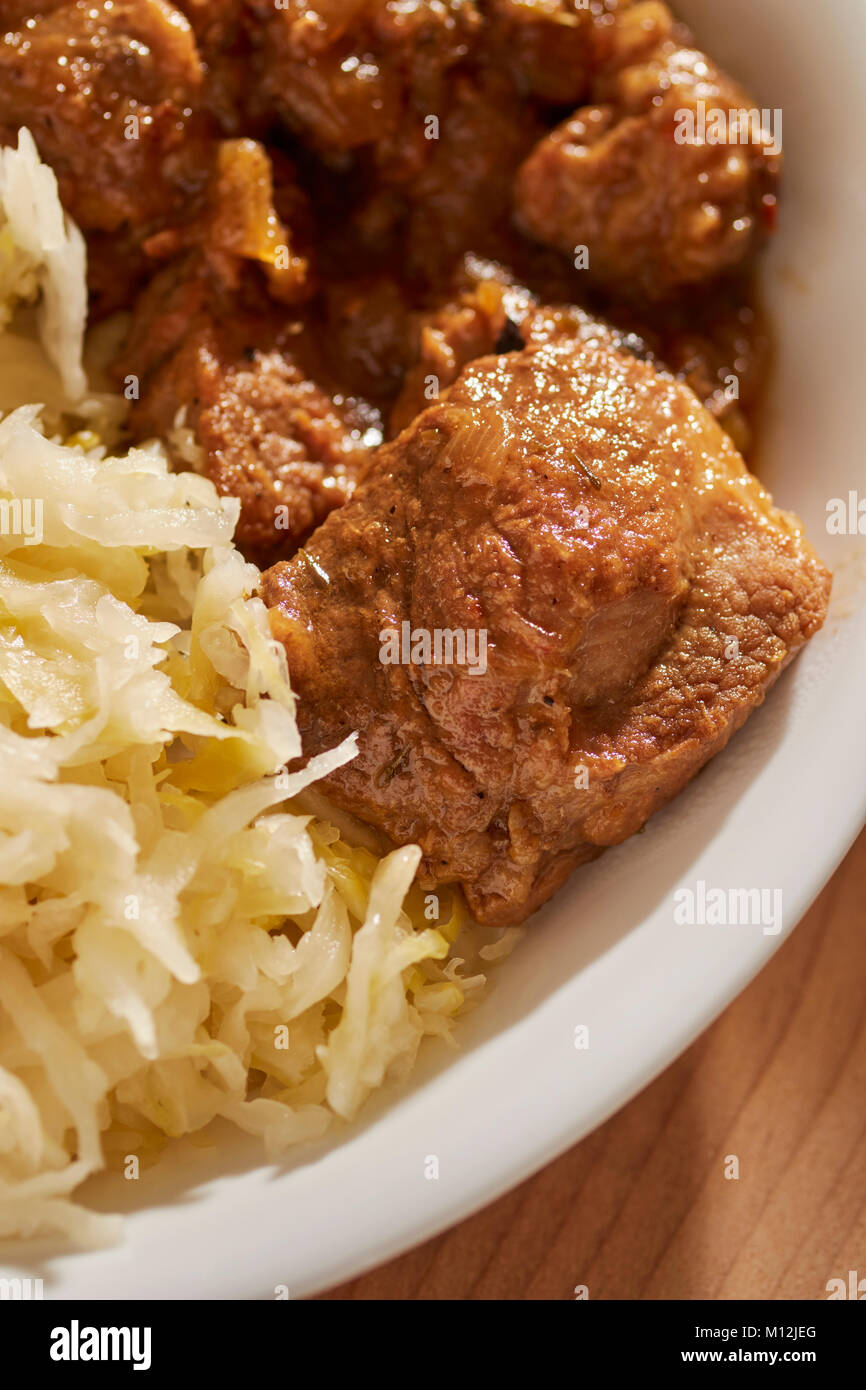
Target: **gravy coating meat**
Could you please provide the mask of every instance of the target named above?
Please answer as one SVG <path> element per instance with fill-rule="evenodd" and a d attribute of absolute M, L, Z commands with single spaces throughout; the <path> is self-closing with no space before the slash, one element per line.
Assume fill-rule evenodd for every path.
<path fill-rule="evenodd" d="M 593 81 L 593 99 L 538 143 L 517 173 L 514 202 L 520 225 L 529 235 L 570 255 L 581 246 L 588 251 L 588 275 L 593 282 L 621 296 L 640 301 L 661 300 L 685 286 L 706 284 L 740 265 L 757 249 L 774 220 L 779 160 L 773 137 L 750 121 L 751 98 L 701 52 L 693 48 L 664 5 L 649 0 L 616 18 L 625 38 L 617 57 L 599 68 Z M 724 112 L 728 128 L 719 144 L 701 135 L 701 112 Z M 620 68 L 623 50 L 629 61 Z"/>
<path fill-rule="evenodd" d="M 136 299 L 128 333 L 113 369 L 118 386 L 135 385 L 128 423 L 132 439 L 164 438 L 182 465 L 193 464 L 212 479 L 220 493 L 238 498 L 242 506 L 235 537 L 247 556 L 262 565 L 292 553 L 333 508 L 345 502 L 368 459 L 370 440 L 379 441 L 378 415 L 331 384 L 318 336 L 305 319 L 304 304 L 311 292 L 302 196 L 280 199 L 293 215 L 294 226 L 285 226 L 274 207 L 270 162 L 264 149 L 252 140 L 225 140 L 216 147 L 212 183 L 196 217 L 185 226 L 164 231 L 147 243 L 151 255 L 168 261 Z M 192 453 L 177 424 L 192 430 L 196 447 Z"/>
<path fill-rule="evenodd" d="M 760 316 L 748 301 L 747 287 L 732 285 L 704 296 L 699 305 L 677 300 L 657 309 L 651 320 L 626 304 L 612 304 L 606 318 L 569 302 L 543 303 L 501 265 L 469 255 L 444 301 L 408 319 L 406 364 L 401 388 L 389 414 L 389 434 L 398 433 L 451 383 L 467 363 L 488 353 L 513 351 L 563 338 L 590 339 L 618 346 L 666 368 L 689 385 L 743 452 L 751 443 L 750 413 L 758 402 L 768 350 L 767 331 Z"/>
<path fill-rule="evenodd" d="M 6 31 L 0 46 L 0 144 L 15 144 L 19 127 L 28 126 L 42 155 L 57 175 L 63 204 L 83 229 L 115 232 L 126 224 L 157 224 L 178 214 L 190 196 L 207 180 L 207 165 L 196 109 L 203 80 L 203 68 L 190 24 L 168 0 L 80 0 L 54 5 L 33 0 L 33 4 L 0 5 L 0 28 Z"/>
<path fill-rule="evenodd" d="M 449 386 L 468 362 L 496 351 L 512 350 L 523 346 L 522 326 L 533 300 L 527 289 L 514 283 L 502 267 L 495 263 L 468 256 L 445 302 L 414 316 L 409 335 L 409 357 L 400 393 L 393 405 L 389 420 L 389 432 L 396 435 Z"/>
<path fill-rule="evenodd" d="M 298 700 L 305 754 L 314 754 L 359 730 L 359 756 L 325 781 L 331 799 L 396 842 L 421 845 L 423 883 L 461 883 L 477 920 L 497 926 L 520 921 L 547 899 L 575 866 L 633 834 L 727 742 L 825 616 L 830 581 L 794 517 L 776 509 L 723 432 L 686 386 L 633 356 L 601 343 L 565 339 L 467 365 L 450 390 L 377 454 L 353 498 L 315 533 L 303 554 L 270 570 L 262 581 L 276 636 L 285 646 Z M 436 663 L 423 645 L 396 658 L 390 635 L 463 632 L 466 662 Z"/>
<path fill-rule="evenodd" d="M 277 8 L 271 0 L 244 0 L 245 29 L 251 48 L 250 90 L 246 100 L 252 119 L 274 115 L 321 154 L 333 158 L 364 145 L 379 146 L 382 163 L 412 165 L 424 149 L 424 116 L 442 110 L 448 101 L 447 76 L 450 68 L 464 56 L 480 21 L 470 0 L 332 0 L 292 0 Z"/>
<path fill-rule="evenodd" d="M 242 507 L 235 538 L 247 557 L 262 565 L 292 553 L 328 514 L 346 501 L 368 460 L 371 442 L 381 439 L 377 416 L 364 405 L 320 384 L 326 375 L 315 337 L 300 319 L 281 312 L 247 284 L 237 292 L 206 279 L 193 257 L 175 262 L 153 280 L 137 305 L 132 329 L 116 367 L 119 376 L 140 376 L 140 398 L 130 413 L 134 438 L 166 437 L 184 466 L 193 465 L 212 479 L 221 494 L 239 498 Z M 191 457 L 173 428 L 179 422 L 193 431 L 198 451 Z"/>
<path fill-rule="evenodd" d="M 223 133 L 230 136 L 263 134 L 262 123 L 253 119 L 251 108 L 252 95 L 257 85 L 252 71 L 253 49 L 248 24 L 247 0 L 177 0 L 177 7 L 188 19 L 193 29 L 204 70 L 203 103 Z"/>
<path fill-rule="evenodd" d="M 149 236 L 186 218 L 211 178 L 213 150 L 208 121 L 200 108 L 204 70 L 189 22 L 168 0 L 13 0 L 0 0 L 0 144 L 16 144 L 19 127 L 29 127 L 42 157 L 57 175 L 62 202 L 87 236 L 91 311 L 94 318 L 127 308 L 134 293 L 153 268 L 144 247 Z"/>
<path fill-rule="evenodd" d="M 573 105 L 586 99 L 594 71 L 614 47 L 612 24 L 615 13 L 627 9 L 633 0 L 588 0 L 587 4 L 572 0 L 479 0 L 487 22 L 484 43 L 492 61 L 509 72 L 517 89 L 553 106 Z"/>
<path fill-rule="evenodd" d="M 127 343 L 123 361 L 138 368 L 149 356 L 155 360 L 144 372 L 141 399 L 132 414 L 134 438 L 167 437 L 171 446 L 179 409 L 185 407 L 182 423 L 193 430 L 199 453 L 190 458 L 182 443 L 174 442 L 178 459 L 209 475 L 221 494 L 239 498 L 242 507 L 235 538 L 247 557 L 262 565 L 293 552 L 331 511 L 345 502 L 368 461 L 370 436 L 380 439 L 375 419 L 354 402 L 328 393 L 314 378 L 315 346 L 295 321 L 282 321 L 254 301 L 233 301 L 228 308 L 197 276 L 175 286 L 171 272 L 152 283 L 135 322 L 138 334 Z"/>
<path fill-rule="evenodd" d="M 409 210 L 403 230 L 403 273 L 411 282 L 428 287 L 441 286 L 454 272 L 467 250 L 484 257 L 509 257 L 512 238 L 510 220 L 515 170 L 544 131 L 530 104 L 516 94 L 502 74 L 483 67 L 456 71 L 449 86 L 447 101 L 440 116 L 437 139 L 426 142 L 426 160 L 414 178 L 403 187 Z"/>

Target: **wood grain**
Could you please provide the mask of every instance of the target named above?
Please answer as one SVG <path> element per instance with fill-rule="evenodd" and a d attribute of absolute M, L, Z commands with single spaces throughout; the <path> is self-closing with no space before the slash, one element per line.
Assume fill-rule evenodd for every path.
<path fill-rule="evenodd" d="M 712 1027 L 658 1079 L 605 1125 L 530 1180 L 470 1219 L 378 1269 L 322 1296 L 329 1299 L 573 1299 L 575 1285 L 586 1285 L 591 1299 L 821 1299 L 829 1279 L 866 1269 L 866 830 L 800 926 L 759 976 Z M 728 1155 L 739 1158 L 739 1179 L 724 1178 Z"/>

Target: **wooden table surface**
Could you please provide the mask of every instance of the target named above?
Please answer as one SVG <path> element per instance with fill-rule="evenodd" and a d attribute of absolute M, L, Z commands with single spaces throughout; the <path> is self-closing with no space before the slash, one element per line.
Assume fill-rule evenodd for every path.
<path fill-rule="evenodd" d="M 612 1119 L 544 1170 L 470 1219 L 378 1269 L 322 1296 L 331 1299 L 574 1299 L 576 1285 L 586 1285 L 590 1299 L 826 1299 L 828 1280 L 866 1271 L 866 830 L 803 922 L 753 983 L 680 1059 Z M 725 1179 L 726 1159 L 738 1158 L 739 1179 Z"/>

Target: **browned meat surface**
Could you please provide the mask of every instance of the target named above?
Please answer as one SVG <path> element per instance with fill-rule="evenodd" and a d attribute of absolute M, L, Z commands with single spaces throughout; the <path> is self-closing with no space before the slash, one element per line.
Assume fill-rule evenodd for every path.
<path fill-rule="evenodd" d="M 397 434 L 449 386 L 468 362 L 498 350 L 512 350 L 523 345 L 518 326 L 522 324 L 531 301 L 528 290 L 513 283 L 501 266 L 472 256 L 467 257 L 452 294 L 443 304 L 414 316 L 409 337 L 409 362 L 400 393 L 392 408 L 389 421 L 389 434 Z"/>
<path fill-rule="evenodd" d="M 713 416 L 721 423 L 741 453 L 751 448 L 751 415 L 759 403 L 769 347 L 766 328 L 760 313 L 749 304 L 749 287 L 729 285 L 718 293 L 708 294 L 696 303 L 674 301 L 659 309 L 651 318 L 614 303 L 606 320 L 573 305 L 532 304 L 517 332 L 526 345 L 536 345 L 571 336 L 614 343 L 667 370 L 687 383 Z"/>
<path fill-rule="evenodd" d="M 464 367 L 475 359 L 493 353 L 512 352 L 564 338 L 620 345 L 646 356 L 652 355 L 646 344 L 628 329 L 621 330 L 574 304 L 544 305 L 501 264 L 472 255 L 465 258 L 447 299 L 413 315 L 408 340 L 408 363 L 400 392 L 392 407 L 389 419 L 389 435 L 396 435 L 454 382 Z"/>
<path fill-rule="evenodd" d="M 277 212 L 271 160 L 263 147 L 254 140 L 245 138 L 214 141 L 209 148 L 209 179 L 183 224 L 156 232 L 144 242 L 144 249 L 152 261 L 164 260 L 190 249 L 196 250 L 202 263 L 222 282 L 236 288 L 243 274 L 262 272 L 272 298 L 289 304 L 309 296 L 309 261 L 303 252 L 310 237 L 305 199 L 295 183 L 295 199 L 290 202 L 287 191 L 295 175 L 291 167 L 283 168 L 282 210 L 292 219 L 288 226 Z"/>
<path fill-rule="evenodd" d="M 328 514 L 347 499 L 368 458 L 370 439 L 378 443 L 377 417 L 361 405 L 319 385 L 325 374 L 312 333 L 273 303 L 242 273 L 236 286 L 214 280 L 196 252 L 175 262 L 154 279 L 137 304 L 130 334 L 114 369 L 121 382 L 134 375 L 140 381 L 140 397 L 133 405 L 130 422 L 134 439 L 169 436 L 181 410 L 183 423 L 193 430 L 201 455 L 195 465 L 212 479 L 222 494 L 240 498 L 242 511 L 235 537 L 246 555 L 262 565 L 291 554 Z M 190 466 L 183 450 L 178 449 L 181 466 Z"/>
<path fill-rule="evenodd" d="M 730 285 L 696 303 L 688 299 L 658 308 L 651 321 L 624 304 L 612 304 L 607 319 L 571 303 L 541 303 L 501 265 L 469 255 L 455 280 L 453 292 L 445 301 L 410 317 L 405 377 L 389 417 L 389 434 L 397 434 L 448 387 L 467 363 L 487 353 L 513 351 L 565 338 L 608 343 L 653 361 L 686 382 L 743 451 L 752 441 L 748 415 L 758 404 L 768 349 L 767 333 L 759 313 L 749 305 L 749 287 Z"/>
<path fill-rule="evenodd" d="M 750 452 L 752 444 L 752 420 L 760 403 L 769 352 L 768 328 L 759 309 L 753 306 L 751 286 L 733 284 L 690 303 L 688 297 L 656 315 L 651 325 L 645 320 L 632 323 L 659 360 L 685 381 L 727 431 L 742 454 Z M 612 311 L 618 323 L 630 324 L 629 316 Z"/>
<path fill-rule="evenodd" d="M 185 14 L 193 28 L 204 69 L 203 102 L 224 133 L 230 135 L 257 135 L 265 133 L 266 123 L 253 116 L 259 75 L 254 70 L 255 54 L 252 18 L 246 0 L 176 0 L 177 8 Z"/>
<path fill-rule="evenodd" d="M 287 8 L 276 9 L 272 0 L 248 0 L 255 57 L 253 66 L 260 83 L 254 106 L 274 111 L 316 149 L 329 155 L 384 142 L 383 157 L 391 165 L 400 162 L 411 166 L 425 145 L 424 120 L 427 114 L 442 111 L 448 104 L 447 72 L 465 53 L 479 19 L 471 0 L 403 0 L 399 5 L 386 0 L 317 0 L 313 9 L 303 0 L 290 0 Z"/>
<path fill-rule="evenodd" d="M 511 75 L 517 89 L 553 105 L 574 105 L 586 98 L 592 77 L 599 64 L 608 57 L 613 46 L 611 16 L 631 5 L 632 0 L 589 0 L 588 4 L 573 0 L 480 0 L 480 6 L 488 23 L 483 42 L 492 60 Z"/>
<path fill-rule="evenodd" d="M 776 510 L 721 429 L 686 387 L 635 358 L 605 345 L 566 340 L 478 361 L 466 368 L 446 396 L 379 452 L 353 499 L 328 519 L 297 558 L 266 573 L 263 590 L 294 678 L 306 753 L 315 753 L 358 729 L 360 756 L 327 780 L 330 798 L 397 842 L 419 842 L 425 884 L 460 882 L 478 919 L 499 925 L 520 921 L 550 895 L 574 866 L 634 833 L 722 748 L 825 616 L 830 580 L 792 516 Z M 411 633 L 475 633 L 474 664 L 438 664 L 420 649 L 418 663 L 383 664 L 379 650 L 389 631 L 405 623 Z"/>
<path fill-rule="evenodd" d="M 201 184 L 180 215 L 161 224 L 129 224 L 114 232 L 90 232 L 88 239 L 91 315 L 93 319 L 133 306 L 139 288 L 166 260 L 195 246 L 206 256 L 213 273 L 236 284 L 242 266 L 257 266 L 265 276 L 273 298 L 289 304 L 307 297 L 311 291 L 308 252 L 311 235 L 308 207 L 295 181 L 290 162 L 277 155 L 284 179 L 278 194 L 273 191 L 271 159 L 261 145 L 249 139 L 209 140 L 202 150 Z"/>
<path fill-rule="evenodd" d="M 467 254 L 506 263 L 520 280 L 531 282 L 535 289 L 557 285 L 562 296 L 580 292 L 581 278 L 560 254 L 531 242 L 515 228 L 511 214 L 515 171 L 546 128 L 533 102 L 517 93 L 506 76 L 482 63 L 465 63 L 450 72 L 447 98 L 431 118 L 433 139 L 422 139 L 413 159 L 391 158 L 384 146 L 356 151 L 349 173 L 337 178 L 350 193 L 348 199 L 322 218 L 325 232 L 319 249 L 338 277 L 345 276 L 347 265 L 365 266 L 398 282 L 420 307 L 447 296 Z M 321 181 L 313 199 L 318 205 Z M 423 130 L 417 121 L 408 130 Z"/>
<path fill-rule="evenodd" d="M 454 73 L 439 121 L 438 139 L 427 143 L 427 161 L 405 190 L 410 211 L 404 229 L 404 274 L 412 281 L 438 286 L 452 274 L 467 250 L 481 256 L 508 257 L 511 248 L 510 215 L 515 170 L 543 130 L 529 103 L 516 96 L 505 78 L 494 71 L 469 69 Z"/>
<path fill-rule="evenodd" d="M 729 119 L 724 144 L 700 138 L 700 111 L 747 112 L 755 103 L 683 35 L 664 6 L 650 0 L 616 19 L 624 38 L 609 63 L 600 67 L 593 79 L 593 104 L 585 105 L 536 146 L 516 176 L 515 203 L 519 223 L 529 235 L 572 256 L 578 247 L 587 247 L 589 280 L 622 297 L 642 301 L 661 300 L 683 286 L 707 283 L 744 262 L 762 241 L 774 215 L 779 158 L 771 153 L 772 135 L 752 129 L 747 116 Z M 676 139 L 683 111 L 695 117 L 694 134 L 682 143 Z"/>
<path fill-rule="evenodd" d="M 351 393 L 385 406 L 400 387 L 411 355 L 411 330 L 412 316 L 408 299 L 400 282 L 391 275 L 377 274 L 344 279 L 326 278 L 320 300 L 320 331 L 321 345 L 331 372 Z"/>
<path fill-rule="evenodd" d="M 31 4 L 0 5 L 0 25 L 7 32 L 0 39 L 0 144 L 13 144 L 22 125 L 30 127 L 41 154 L 56 172 L 64 204 L 83 229 L 113 232 L 130 223 L 139 227 L 177 216 L 187 199 L 207 181 L 209 166 L 196 114 L 203 73 L 192 30 L 181 14 L 166 0 L 79 0 L 75 3 L 47 5 L 36 0 Z"/>
<path fill-rule="evenodd" d="M 196 215 L 186 226 L 158 233 L 146 244 L 151 255 L 172 259 L 136 300 L 129 333 L 113 369 L 119 385 L 137 381 L 128 424 L 133 438 L 167 437 L 183 467 L 190 463 L 188 439 L 173 432 L 178 421 L 193 431 L 198 451 L 194 461 L 223 494 L 240 498 L 241 516 L 235 537 L 248 556 L 262 564 L 291 554 L 334 507 L 345 502 L 368 456 L 370 439 L 379 440 L 376 415 L 322 383 L 328 375 L 313 333 L 306 326 L 297 304 L 309 297 L 308 266 L 293 228 L 285 227 L 275 211 L 269 158 L 257 142 L 243 139 L 222 141 L 215 148 L 213 177 Z M 291 199 L 284 181 L 281 202 L 303 229 L 305 209 L 299 189 Z"/>
<path fill-rule="evenodd" d="M 42 16 L 69 4 L 71 0 L 0 0 L 0 27 L 4 32 L 12 30 L 36 16 Z"/>

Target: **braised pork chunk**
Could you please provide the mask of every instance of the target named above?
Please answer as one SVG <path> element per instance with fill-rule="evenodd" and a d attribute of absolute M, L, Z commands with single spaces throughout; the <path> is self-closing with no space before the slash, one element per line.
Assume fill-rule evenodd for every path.
<path fill-rule="evenodd" d="M 207 178 L 207 162 L 197 110 L 203 81 L 203 69 L 190 24 L 168 0 L 69 0 L 66 4 L 0 4 L 0 90 L 0 144 L 14 144 L 21 125 L 30 128 L 42 156 L 57 176 L 64 205 L 84 230 L 116 231 L 126 224 L 155 225 L 176 214 Z"/>
<path fill-rule="evenodd" d="M 830 581 L 795 518 L 776 509 L 719 426 L 684 385 L 627 353 L 601 343 L 564 340 L 479 361 L 466 367 L 448 392 L 378 453 L 353 499 L 327 519 L 299 556 L 265 574 L 264 593 L 294 676 L 306 753 L 317 753 L 357 729 L 360 756 L 327 780 L 331 799 L 398 843 L 420 843 L 424 883 L 461 883 L 478 920 L 498 925 L 520 921 L 551 894 L 574 866 L 634 833 L 724 746 L 824 617 Z M 452 633 L 450 665 L 420 642 L 395 654 L 390 636 Z M 466 661 L 454 661 L 460 632 Z"/>
<path fill-rule="evenodd" d="M 211 478 L 222 494 L 239 498 L 242 510 L 235 537 L 247 556 L 261 565 L 291 554 L 333 509 L 345 502 L 368 459 L 370 435 L 378 443 L 378 417 L 364 406 L 321 385 L 325 373 L 315 336 L 306 329 L 303 318 L 274 303 L 241 269 L 237 285 L 216 279 L 208 262 L 193 251 L 167 265 L 139 299 L 128 336 L 116 365 L 119 385 L 127 378 L 139 382 L 139 395 L 130 412 L 130 427 L 137 439 L 163 437 L 189 467 L 189 456 L 175 446 L 177 424 L 192 429 L 199 453 L 194 465 Z"/>
<path fill-rule="evenodd" d="M 611 32 L 620 39 L 593 73 L 591 100 L 536 145 L 515 179 L 515 204 L 519 223 L 531 236 L 568 254 L 584 247 L 589 278 L 609 292 L 641 302 L 663 300 L 684 287 L 709 283 L 744 263 L 765 238 L 774 221 L 781 155 L 771 132 L 750 116 L 754 106 L 748 95 L 697 48 L 665 6 L 650 0 L 618 16 Z M 707 136 L 707 112 L 722 118 Z"/>

